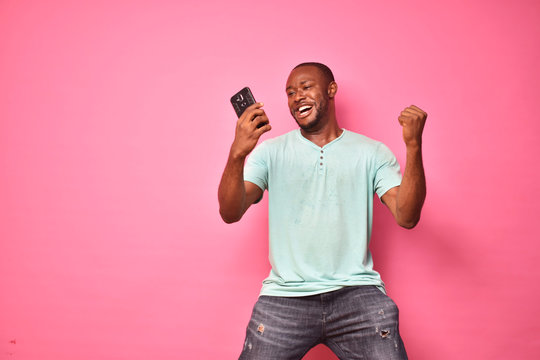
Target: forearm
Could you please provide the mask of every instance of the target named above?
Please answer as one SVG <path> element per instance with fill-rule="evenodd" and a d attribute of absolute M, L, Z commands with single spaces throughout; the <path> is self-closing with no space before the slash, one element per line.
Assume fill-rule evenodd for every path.
<path fill-rule="evenodd" d="M 419 221 L 423 204 L 426 196 L 426 184 L 422 158 L 422 149 L 421 144 L 407 145 L 407 156 L 405 169 L 397 197 L 396 206 L 397 220 L 400 225 L 407 228 L 413 228 Z"/>
<path fill-rule="evenodd" d="M 243 176 L 243 169 L 246 157 L 235 154 L 231 151 L 224 171 L 220 183 L 218 190 L 218 199 L 220 207 L 220 214 L 223 220 L 227 223 L 231 223 L 240 220 L 245 210 L 246 194 Z"/>

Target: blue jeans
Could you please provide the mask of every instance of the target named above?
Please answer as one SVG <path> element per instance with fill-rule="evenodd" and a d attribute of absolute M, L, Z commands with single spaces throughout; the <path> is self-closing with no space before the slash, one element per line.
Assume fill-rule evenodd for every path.
<path fill-rule="evenodd" d="M 341 360 L 365 359 L 407 359 L 405 348 L 399 333 L 398 322 L 398 309 L 395 303 L 375 286 L 353 286 L 326 293 L 303 297 L 288 297 L 260 296 L 255 306 L 247 328 L 246 337 L 240 360 L 254 359 L 263 360 L 299 360 L 313 347 L 322 343 L 329 347 Z"/>

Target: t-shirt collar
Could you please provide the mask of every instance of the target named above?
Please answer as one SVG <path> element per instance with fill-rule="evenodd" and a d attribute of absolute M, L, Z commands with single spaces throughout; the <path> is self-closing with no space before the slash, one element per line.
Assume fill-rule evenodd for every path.
<path fill-rule="evenodd" d="M 306 142 L 318 150 L 323 150 L 327 148 L 333 144 L 337 142 L 342 138 L 343 138 L 345 134 L 347 131 L 346 129 L 342 128 L 342 132 L 337 138 L 326 144 L 322 147 L 320 147 L 311 141 L 304 137 L 301 133 L 300 129 L 297 129 L 296 132 L 298 136 L 302 141 Z"/>

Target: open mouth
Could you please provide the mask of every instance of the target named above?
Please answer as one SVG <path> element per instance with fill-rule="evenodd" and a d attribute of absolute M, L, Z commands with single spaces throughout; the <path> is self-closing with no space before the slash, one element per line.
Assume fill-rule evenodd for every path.
<path fill-rule="evenodd" d="M 309 116 L 312 110 L 313 106 L 309 105 L 305 105 L 300 107 L 296 111 L 298 119 L 299 118 L 303 118 Z"/>

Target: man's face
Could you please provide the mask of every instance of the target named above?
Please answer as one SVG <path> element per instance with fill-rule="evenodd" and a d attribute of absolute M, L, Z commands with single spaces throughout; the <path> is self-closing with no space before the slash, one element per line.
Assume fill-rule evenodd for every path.
<path fill-rule="evenodd" d="M 288 104 L 291 114 L 302 129 L 307 131 L 319 128 L 322 120 L 327 118 L 328 104 L 328 82 L 321 71 L 316 66 L 302 66 L 293 70 L 289 76 L 286 86 L 286 91 L 288 99 Z"/>

